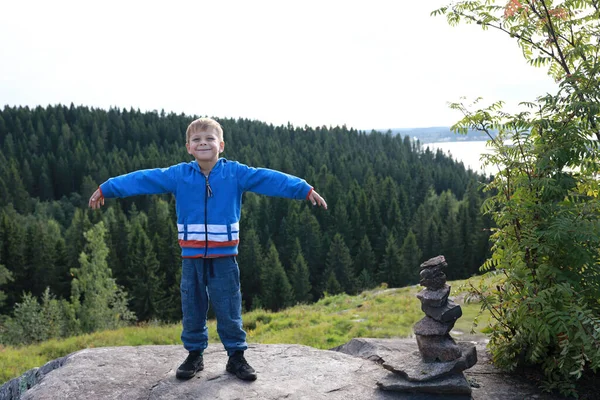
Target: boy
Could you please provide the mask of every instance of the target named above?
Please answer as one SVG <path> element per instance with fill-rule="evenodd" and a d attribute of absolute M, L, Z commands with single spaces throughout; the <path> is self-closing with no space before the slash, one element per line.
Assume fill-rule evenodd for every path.
<path fill-rule="evenodd" d="M 208 332 L 206 321 L 209 299 L 213 307 L 217 320 L 217 331 L 229 357 L 226 370 L 243 380 L 255 380 L 257 376 L 255 371 L 244 358 L 244 352 L 247 348 L 246 333 L 242 328 L 239 272 L 236 257 L 238 250 L 242 195 L 246 190 L 266 195 L 308 200 L 327 209 L 326 201 L 302 179 L 273 170 L 251 167 L 218 157 L 224 151 L 223 130 L 219 123 L 211 118 L 200 118 L 189 124 L 186 133 L 186 150 L 196 161 L 174 165 L 168 168 L 141 170 L 109 179 L 92 194 L 88 205 L 94 210 L 104 204 L 104 198 L 123 197 L 145 194 L 174 193 L 176 200 L 176 206 L 179 243 L 182 249 L 181 295 L 183 318 L 182 342 L 189 355 L 176 371 L 177 378 L 188 379 L 203 369 L 203 352 L 208 344 Z"/>

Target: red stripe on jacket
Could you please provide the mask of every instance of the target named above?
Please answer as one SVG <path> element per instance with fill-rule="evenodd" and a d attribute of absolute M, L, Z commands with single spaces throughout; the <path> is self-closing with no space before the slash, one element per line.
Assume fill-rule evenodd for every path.
<path fill-rule="evenodd" d="M 181 247 L 196 248 L 204 248 L 206 245 L 206 241 L 202 240 L 179 240 L 179 244 Z M 212 241 L 208 241 L 208 248 L 230 247 L 238 245 L 240 239 L 222 242 Z"/>

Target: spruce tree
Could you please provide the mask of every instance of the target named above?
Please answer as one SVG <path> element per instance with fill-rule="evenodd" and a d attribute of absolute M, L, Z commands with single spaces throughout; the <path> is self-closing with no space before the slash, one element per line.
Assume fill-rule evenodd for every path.
<path fill-rule="evenodd" d="M 378 273 L 379 281 L 387 283 L 388 287 L 400 287 L 402 283 L 402 256 L 395 237 L 391 232 L 387 238 L 385 251 L 383 257 Z"/>
<path fill-rule="evenodd" d="M 341 286 L 342 290 L 348 293 L 354 293 L 356 289 L 356 284 L 355 277 L 352 271 L 352 261 L 348 247 L 347 247 L 341 234 L 336 233 L 332 241 L 328 252 L 326 265 L 327 267 L 327 271 L 333 271 L 337 280 Z"/>
<path fill-rule="evenodd" d="M 419 279 L 419 268 L 421 256 L 421 252 L 417 244 L 416 237 L 411 229 L 405 237 L 401 250 L 402 262 L 402 268 L 401 287 L 418 283 Z"/>
<path fill-rule="evenodd" d="M 80 255 L 86 244 L 84 233 L 88 231 L 91 227 L 91 224 L 85 210 L 80 209 L 76 209 L 70 225 L 65 234 L 65 238 L 67 250 L 67 257 L 69 269 L 78 268 Z"/>
<path fill-rule="evenodd" d="M 151 242 L 137 217 L 131 223 L 130 231 L 128 239 L 128 258 L 129 262 L 128 269 L 128 287 L 131 298 L 130 303 L 132 311 L 137 315 L 138 320 L 145 321 L 154 318 L 164 319 L 163 310 L 165 293 L 162 287 L 162 282 L 164 282 L 164 273 L 160 270 L 160 266 Z"/>
<path fill-rule="evenodd" d="M 266 266 L 258 235 L 253 229 L 250 229 L 243 234 L 239 246 L 239 255 L 237 256 L 240 270 L 240 282 L 242 294 L 242 299 L 245 306 L 246 310 L 250 310 L 262 304 L 261 299 L 263 293 L 262 280 L 262 271 Z"/>
<path fill-rule="evenodd" d="M 371 243 L 369 239 L 365 233 L 361 241 L 355 258 L 354 257 L 353 268 L 354 274 L 357 275 L 361 274 L 363 270 L 372 278 L 376 277 L 375 276 L 376 268 L 376 264 L 375 255 L 372 248 Z M 361 287 L 362 290 L 368 287 Z"/>
<path fill-rule="evenodd" d="M 265 258 L 265 267 L 262 272 L 263 296 L 264 306 L 268 309 L 275 311 L 283 309 L 293 304 L 294 296 L 289 280 L 281 263 L 279 257 L 276 247 L 272 242 L 269 242 L 267 252 Z"/>
<path fill-rule="evenodd" d="M 336 278 L 335 273 L 334 271 L 330 270 L 328 270 L 327 278 L 325 282 L 325 288 L 324 293 L 328 295 L 335 295 L 343 292 L 343 288 L 342 287 Z"/>
<path fill-rule="evenodd" d="M 3 265 L 0 264 L 0 289 L 3 289 L 2 286 L 6 285 L 8 282 L 12 281 L 12 275 L 10 271 Z M 4 310 L 3 308 L 7 297 L 4 291 L 0 290 L 0 315 L 2 314 Z"/>
<path fill-rule="evenodd" d="M 312 288 L 310 283 L 308 266 L 303 256 L 300 244 L 298 238 L 294 242 L 294 249 L 292 252 L 292 263 L 289 269 L 290 282 L 293 290 L 296 303 L 309 303 L 312 297 L 311 290 Z"/>
<path fill-rule="evenodd" d="M 87 243 L 79 259 L 80 267 L 70 270 L 74 277 L 72 284 L 71 302 L 79 330 L 85 333 L 106 329 L 113 329 L 127 324 L 136 318 L 127 308 L 126 293 L 118 286 L 112 277 L 110 269 L 107 264 L 108 249 L 104 240 L 106 229 L 102 221 L 83 234 Z"/>

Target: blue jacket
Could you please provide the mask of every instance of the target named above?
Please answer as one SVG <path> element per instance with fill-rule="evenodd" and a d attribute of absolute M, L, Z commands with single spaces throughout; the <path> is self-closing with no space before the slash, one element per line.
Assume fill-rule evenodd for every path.
<path fill-rule="evenodd" d="M 206 178 L 196 161 L 182 163 L 166 168 L 140 170 L 112 178 L 100 185 L 101 194 L 106 198 L 134 196 L 135 195 L 171 193 L 175 194 L 179 243 L 182 248 L 182 257 L 187 258 L 203 257 L 210 258 L 237 255 L 239 239 L 239 223 L 241 214 L 242 194 L 246 191 L 272 196 L 300 199 L 306 199 L 313 188 L 302 179 L 280 172 L 263 168 L 253 168 L 237 162 L 220 158 Z"/>

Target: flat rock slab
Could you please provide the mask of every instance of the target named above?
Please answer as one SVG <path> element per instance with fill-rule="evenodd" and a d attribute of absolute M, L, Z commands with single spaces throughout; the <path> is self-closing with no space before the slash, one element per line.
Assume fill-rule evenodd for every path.
<path fill-rule="evenodd" d="M 333 349 L 342 352 L 381 363 L 383 367 L 406 380 L 416 382 L 423 382 L 437 379 L 449 375 L 458 373 L 473 366 L 477 361 L 477 353 L 474 345 L 470 343 L 458 343 L 463 354 L 459 359 L 449 362 L 439 362 L 427 363 L 423 361 L 419 352 L 415 350 L 417 346 L 415 342 L 411 344 L 405 342 L 380 340 L 376 339 L 353 339 L 345 345 Z"/>
<path fill-rule="evenodd" d="M 86 349 L 70 355 L 61 367 L 50 372 L 36 385 L 22 395 L 21 399 L 41 400 L 52 399 L 195 399 L 344 399 L 392 399 L 398 397 L 377 387 L 376 382 L 389 373 L 376 363 L 337 352 L 318 350 L 307 346 L 291 345 L 264 345 L 252 346 L 246 353 L 246 358 L 257 371 L 259 380 L 252 382 L 243 382 L 225 371 L 227 355 L 220 345 L 215 345 L 204 351 L 205 369 L 189 381 L 176 380 L 175 370 L 188 354 L 181 346 L 147 346 Z"/>
<path fill-rule="evenodd" d="M 472 387 L 471 400 L 522 400 L 526 399 L 537 400 L 558 400 L 566 398 L 553 394 L 542 393 L 533 382 L 527 380 L 524 376 L 517 374 L 506 374 L 496 368 L 492 365 L 490 356 L 481 337 L 464 337 L 465 341 L 474 340 L 470 343 L 475 344 L 478 360 L 474 366 L 464 371 L 464 375 Z M 378 358 L 378 355 L 373 356 L 372 349 L 384 349 L 404 352 L 409 355 L 416 350 L 416 342 L 414 338 L 377 339 L 373 338 L 358 338 L 336 348 L 349 354 L 364 358 Z M 464 395 L 442 395 L 418 393 L 415 398 L 421 400 L 445 400 L 464 399 Z M 397 377 L 394 373 L 388 372 L 385 380 Z M 404 399 L 399 392 L 397 399 Z"/>
<path fill-rule="evenodd" d="M 426 362 L 448 362 L 456 360 L 461 357 L 462 351 L 461 347 L 459 347 L 451 336 L 448 334 L 443 336 L 428 336 L 416 335 L 416 340 L 421 358 Z"/>
<path fill-rule="evenodd" d="M 418 335 L 429 336 L 443 336 L 449 333 L 452 329 L 455 324 L 455 320 L 444 322 L 437 321 L 431 317 L 425 316 L 414 325 L 413 328 L 414 333 Z"/>
<path fill-rule="evenodd" d="M 442 307 L 447 301 L 451 288 L 448 284 L 437 290 L 424 289 L 417 293 L 416 297 L 421 301 L 422 305 L 425 305 L 433 307 Z"/>
<path fill-rule="evenodd" d="M 384 369 L 379 363 L 360 358 L 360 353 L 369 356 L 369 349 L 376 345 L 412 353 L 416 348 L 415 338 L 397 338 L 393 339 L 360 339 L 363 343 L 352 341 L 341 347 L 358 352 L 356 356 L 295 345 L 252 345 L 246 355 L 251 364 L 257 369 L 259 376 L 256 382 L 242 382 L 225 372 L 226 356 L 220 345 L 210 345 L 205 355 L 206 370 L 188 381 L 175 380 L 174 371 L 187 355 L 181 346 L 148 346 L 87 349 L 50 362 L 0 386 L 0 400 L 27 399 L 180 399 L 213 399 L 218 400 L 241 399 L 345 399 L 455 400 L 464 398 L 448 394 L 440 395 L 420 393 L 415 394 L 385 391 L 378 388 L 376 383 L 397 375 Z M 478 363 L 463 373 L 472 387 L 472 400 L 557 400 L 563 397 L 543 393 L 521 374 L 504 374 L 492 365 L 482 337 L 464 337 L 477 343 Z"/>
<path fill-rule="evenodd" d="M 399 376 L 387 376 L 377 383 L 379 387 L 383 390 L 403 392 L 424 393 L 431 393 L 443 395 L 457 395 L 457 398 L 471 399 L 471 388 L 469 383 L 462 373 L 447 376 L 430 381 L 422 382 L 415 382 L 407 380 Z"/>

